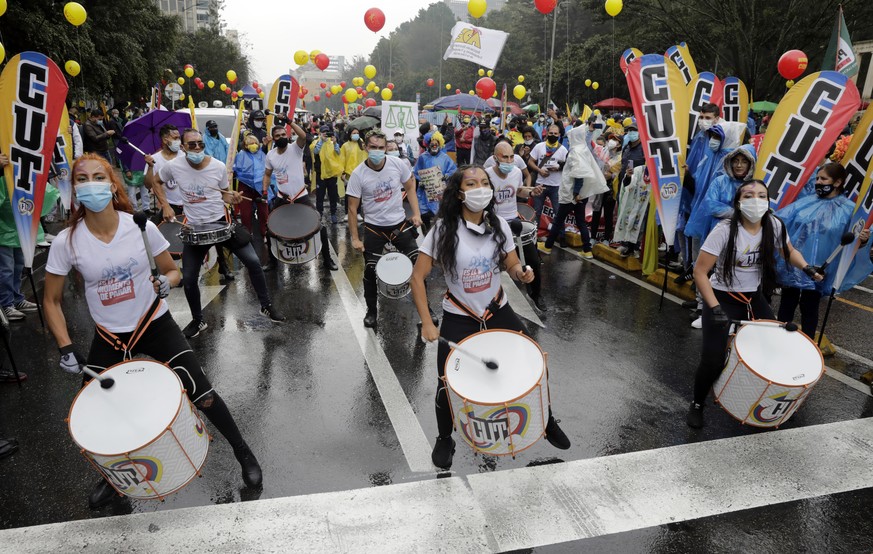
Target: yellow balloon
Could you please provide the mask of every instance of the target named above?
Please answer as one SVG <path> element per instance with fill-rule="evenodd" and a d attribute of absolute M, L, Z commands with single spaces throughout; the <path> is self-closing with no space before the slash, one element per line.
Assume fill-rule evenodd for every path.
<path fill-rule="evenodd" d="M 492 95 L 492 97 L 495 97 L 495 99 L 498 95 L 497 91 L 495 90 Z"/>
<path fill-rule="evenodd" d="M 77 76 L 80 72 L 80 66 L 78 62 L 70 60 L 65 63 L 65 69 L 67 73 L 73 77 Z M 0 58 L 3 58 L 5 54 L 5 50 L 4 53 L 0 54 Z"/>
<path fill-rule="evenodd" d="M 235 71 L 233 70 L 229 70 L 226 74 L 227 79 L 231 84 L 235 82 L 237 79 L 237 75 Z"/>
<path fill-rule="evenodd" d="M 5 58 L 5 47 L 0 42 L 0 60 L 6 59 Z"/>
<path fill-rule="evenodd" d="M 211 89 L 214 88 L 215 84 L 216 83 L 212 80 L 210 80 L 207 82 L 207 86 Z"/>
<path fill-rule="evenodd" d="M 182 77 L 179 77 L 177 80 L 178 84 L 180 85 L 184 85 L 185 81 L 186 80 Z"/>
<path fill-rule="evenodd" d="M 591 79 L 586 79 L 584 82 L 584 83 L 586 87 L 590 87 L 592 83 Z"/>
<path fill-rule="evenodd" d="M 5 0 L 0 0 L 0 16 L 4 15 L 7 9 L 7 1 Z M 5 57 L 5 48 L 4 50 L 4 59 Z"/>
<path fill-rule="evenodd" d="M 299 66 L 305 65 L 309 59 L 309 55 L 306 51 L 302 50 L 297 50 L 294 54 L 293 58 L 296 64 Z"/>
<path fill-rule="evenodd" d="M 789 89 L 793 87 L 795 83 L 794 80 L 788 80 L 785 85 L 787 89 L 788 88 Z"/>
<path fill-rule="evenodd" d="M 485 70 L 480 68 L 478 71 L 478 76 L 482 77 L 483 76 L 485 75 Z"/>
<path fill-rule="evenodd" d="M 591 86 L 592 89 L 594 90 L 598 90 L 599 88 L 599 83 L 597 82 L 593 82 Z"/>
<path fill-rule="evenodd" d="M 184 74 L 189 78 L 193 77 L 194 75 L 194 69 L 191 67 L 189 67 L 184 69 Z"/>
<path fill-rule="evenodd" d="M 376 76 L 377 72 L 375 66 L 371 65 L 367 65 L 364 69 L 364 74 L 368 79 L 372 79 Z"/>
<path fill-rule="evenodd" d="M 356 101 L 358 97 L 358 95 L 355 89 L 351 88 L 350 88 L 345 91 L 345 97 L 348 102 L 351 103 Z"/>
<path fill-rule="evenodd" d="M 331 93 L 335 95 L 340 93 L 342 89 L 341 86 L 337 85 L 333 85 L 332 87 L 331 85 Z"/>
<path fill-rule="evenodd" d="M 76 2 L 69 2 L 64 5 L 63 13 L 68 22 L 75 26 L 80 26 L 87 20 L 87 13 L 84 7 L 80 4 Z"/>
<path fill-rule="evenodd" d="M 259 97 L 259 98 L 263 99 L 265 97 L 265 93 L 262 91 L 258 93 Z"/>
<path fill-rule="evenodd" d="M 526 89 L 523 85 L 519 84 L 513 88 L 513 95 L 516 99 L 521 100 L 527 93 Z"/>
<path fill-rule="evenodd" d="M 355 86 L 363 86 L 364 84 L 364 78 L 362 77 L 357 77 L 354 82 Z"/>
<path fill-rule="evenodd" d="M 393 98 L 393 93 L 391 89 L 386 88 L 381 90 L 381 96 L 384 101 L 389 101 Z"/>
<path fill-rule="evenodd" d="M 316 57 L 322 52 L 319 50 L 314 50 L 310 52 L 309 57 L 310 60 L 314 65 Z"/>
<path fill-rule="evenodd" d="M 245 92 L 241 89 L 237 91 L 236 90 L 238 97 L 243 97 L 244 93 Z"/>
<path fill-rule="evenodd" d="M 222 83 L 219 88 L 223 92 L 228 88 L 226 84 Z"/>
<path fill-rule="evenodd" d="M 179 98 L 180 101 L 184 100 L 186 97 L 184 93 L 182 93 Z"/>
<path fill-rule="evenodd" d="M 380 92 L 380 88 L 379 86 L 375 86 L 373 90 L 374 93 L 378 93 Z"/>
<path fill-rule="evenodd" d="M 606 0 L 605 5 L 605 9 L 608 14 L 613 17 L 617 16 L 621 12 L 623 8 L 623 4 L 622 0 Z"/>
<path fill-rule="evenodd" d="M 451 90 L 451 85 L 452 84 L 448 83 L 445 85 L 445 89 L 447 90 Z"/>
<path fill-rule="evenodd" d="M 373 91 L 376 86 L 376 83 L 372 81 L 370 81 L 367 85 L 366 90 L 369 91 Z"/>
<path fill-rule="evenodd" d="M 467 8 L 470 15 L 475 19 L 482 17 L 485 13 L 487 9 L 487 2 L 484 0 L 469 0 L 467 4 Z"/>
<path fill-rule="evenodd" d="M 523 83 L 525 78 L 524 75 L 519 75 L 517 80 L 518 80 L 519 83 Z"/>
<path fill-rule="evenodd" d="M 474 90 L 471 90 L 467 92 L 469 93 L 467 94 L 471 95 L 471 96 L 475 94 Z"/>
<path fill-rule="evenodd" d="M 488 70 L 487 73 L 487 75 L 489 78 L 493 76 L 493 70 Z"/>

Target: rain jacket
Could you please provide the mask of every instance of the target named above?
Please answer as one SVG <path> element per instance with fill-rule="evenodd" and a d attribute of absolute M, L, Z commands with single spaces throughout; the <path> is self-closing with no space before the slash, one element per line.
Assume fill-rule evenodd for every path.
<path fill-rule="evenodd" d="M 417 181 L 419 178 L 419 171 L 433 167 L 439 167 L 444 179 L 448 179 L 457 170 L 457 166 L 453 160 L 449 157 L 444 148 L 434 157 L 428 150 L 420 155 L 413 169 L 413 173 Z M 425 191 L 422 187 L 417 187 L 417 195 L 420 209 L 423 214 L 428 212 L 436 214 L 438 211 L 440 200 L 428 201 Z"/>
<path fill-rule="evenodd" d="M 204 150 L 207 155 L 217 159 L 223 163 L 226 163 L 228 152 L 228 144 L 226 139 L 219 131 L 217 137 L 213 137 L 208 131 L 202 135 L 204 140 L 205 146 Z"/>
<path fill-rule="evenodd" d="M 20 248 L 20 244 L 19 235 L 14 220 L 11 203 L 8 198 L 8 190 L 6 184 L 5 178 L 0 174 L 0 247 Z M 59 193 L 58 189 L 47 182 L 41 215 L 46 215 L 53 210 L 59 197 Z M 42 242 L 44 239 L 44 232 L 41 224 L 38 227 L 37 242 Z"/>
<path fill-rule="evenodd" d="M 791 241 L 792 246 L 800 250 L 807 262 L 814 266 L 821 266 L 840 244 L 842 235 L 848 227 L 855 204 L 842 194 L 825 200 L 813 195 L 804 197 L 783 208 L 776 213 L 783 221 Z M 817 291 L 823 294 L 829 294 L 834 282 L 839 257 L 825 270 L 825 279 L 817 283 L 800 270 L 787 265 L 781 256 L 777 256 L 777 269 L 779 282 L 782 286 Z"/>
<path fill-rule="evenodd" d="M 324 141 L 317 139 L 310 146 L 313 157 L 318 156 L 320 161 L 317 178 L 320 179 L 328 179 L 340 176 L 343 172 L 343 157 L 341 153 L 341 148 L 338 142 Z M 358 145 L 352 144 L 356 147 Z"/>
<path fill-rule="evenodd" d="M 728 154 L 723 158 L 722 167 L 724 172 L 712 180 L 701 202 L 699 213 L 693 214 L 685 230 L 686 235 L 704 240 L 719 221 L 730 217 L 733 213 L 732 202 L 737 189 L 743 180 L 735 177 L 731 168 L 731 160 L 737 156 L 745 156 L 752 164 L 746 176 L 754 175 L 757 156 L 753 146 L 745 145 Z"/>
<path fill-rule="evenodd" d="M 342 172 L 347 175 L 351 175 L 356 168 L 367 159 L 368 155 L 366 150 L 361 148 L 358 143 L 350 140 L 343 144 L 341 148 L 342 163 L 343 167 Z"/>
<path fill-rule="evenodd" d="M 234 161 L 233 170 L 239 182 L 247 186 L 255 191 L 261 195 L 263 184 L 263 178 L 265 171 L 265 164 L 266 156 L 260 148 L 254 154 L 246 149 L 239 152 L 236 156 Z M 271 182 L 275 182 L 275 176 L 271 176 Z"/>
<path fill-rule="evenodd" d="M 692 146 L 692 152 L 696 152 L 696 159 L 688 162 L 688 171 L 694 184 L 694 192 L 690 199 L 689 214 L 684 226 L 680 225 L 685 235 L 691 237 L 705 238 L 706 234 L 701 235 L 705 226 L 711 223 L 708 216 L 702 207 L 703 201 L 710 185 L 714 180 L 717 169 L 722 167 L 724 157 L 730 153 L 724 147 L 724 134 L 722 129 L 718 124 L 710 129 L 721 138 L 721 147 L 713 152 L 709 147 L 709 133 L 699 133 L 695 136 Z M 683 186 L 683 193 L 688 189 Z"/>
<path fill-rule="evenodd" d="M 581 126 L 572 129 L 567 135 L 570 146 L 565 165 L 561 175 L 561 184 L 559 190 L 559 204 L 575 204 L 573 189 L 577 179 L 584 179 L 582 186 L 578 193 L 579 198 L 587 198 L 609 191 L 602 171 L 587 144 L 586 139 L 587 130 Z"/>

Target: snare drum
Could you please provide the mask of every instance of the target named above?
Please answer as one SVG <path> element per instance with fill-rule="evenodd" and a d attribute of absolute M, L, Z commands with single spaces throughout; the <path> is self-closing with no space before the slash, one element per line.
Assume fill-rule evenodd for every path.
<path fill-rule="evenodd" d="M 821 352 L 812 340 L 799 331 L 787 331 L 777 322 L 760 322 L 763 324 L 748 324 L 742 326 L 733 338 L 726 367 L 714 385 L 713 390 L 716 402 L 727 412 L 742 423 L 758 427 L 777 427 L 787 421 L 802 404 L 823 373 L 824 365 Z"/>
<path fill-rule="evenodd" d="M 181 228 L 180 235 L 181 240 L 184 244 L 198 246 L 215 245 L 231 239 L 233 234 L 235 223 L 214 222 L 213 223 L 197 224 L 183 224 Z"/>
<path fill-rule="evenodd" d="M 284 263 L 294 265 L 304 264 L 316 259 L 322 248 L 322 243 L 320 235 L 321 225 L 320 216 L 315 209 L 305 204 L 286 204 L 276 209 L 270 213 L 267 223 L 268 230 L 275 238 L 270 239 L 270 247 L 273 254 L 278 260 Z"/>
<path fill-rule="evenodd" d="M 148 360 L 137 359 L 118 363 L 100 374 L 116 381 L 110 389 L 103 389 L 95 378 L 79 391 L 72 404 L 67 422 L 73 441 L 82 449 L 82 453 L 118 492 L 133 498 L 146 499 L 161 499 L 187 485 L 200 471 L 206 459 L 210 437 L 201 418 L 187 397 L 178 376 L 166 365 Z"/>
<path fill-rule="evenodd" d="M 536 213 L 533 207 L 528 204 L 519 202 L 517 205 L 517 210 L 519 217 L 521 220 L 533 223 L 536 217 Z"/>
<path fill-rule="evenodd" d="M 183 248 L 183 243 L 180 236 L 182 228 L 182 224 L 178 222 L 171 221 L 167 222 L 162 222 L 158 227 L 159 230 L 164 237 L 170 244 L 168 251 L 175 259 L 181 256 Z"/>
<path fill-rule="evenodd" d="M 535 244 L 537 239 L 537 229 L 533 222 L 526 221 L 521 221 L 522 229 L 519 238 L 522 245 Z"/>
<path fill-rule="evenodd" d="M 392 252 L 382 256 L 377 263 L 376 267 L 377 285 L 379 293 L 388 298 L 395 299 L 399 299 L 408 295 L 410 291 L 410 287 L 409 283 L 413 272 L 413 265 L 410 259 L 404 254 L 397 252 Z"/>
<path fill-rule="evenodd" d="M 459 346 L 482 358 L 496 360 L 499 366 L 497 370 L 488 369 L 480 362 L 456 350 L 451 350 L 446 362 L 444 381 L 449 394 L 454 424 L 463 440 L 476 451 L 492 455 L 513 455 L 530 447 L 544 435 L 548 411 L 548 385 L 546 355 L 535 341 L 521 333 L 502 330 L 487 330 L 472 335 L 460 342 Z"/>

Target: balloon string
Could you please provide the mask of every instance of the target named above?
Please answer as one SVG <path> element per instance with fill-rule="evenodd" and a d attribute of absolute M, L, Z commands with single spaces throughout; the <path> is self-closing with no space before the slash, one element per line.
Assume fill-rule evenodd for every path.
<path fill-rule="evenodd" d="M 614 61 L 616 51 L 615 46 L 615 17 L 612 17 L 612 43 L 611 56 Z M 615 74 L 614 69 L 611 73 L 612 77 L 612 97 L 614 98 L 616 97 L 615 88 Z"/>
<path fill-rule="evenodd" d="M 81 32 L 79 26 L 76 26 L 77 46 L 78 56 L 80 60 L 83 60 L 81 49 Z M 82 64 L 80 64 L 80 69 L 79 74 L 81 77 L 81 89 L 82 99 L 83 103 L 86 99 L 85 86 L 84 72 L 82 68 Z"/>

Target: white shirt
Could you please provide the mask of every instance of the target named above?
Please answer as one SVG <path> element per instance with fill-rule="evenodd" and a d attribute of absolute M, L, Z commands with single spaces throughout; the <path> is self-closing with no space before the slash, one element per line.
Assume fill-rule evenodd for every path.
<path fill-rule="evenodd" d="M 141 232 L 130 213 L 118 212 L 119 222 L 115 236 L 108 244 L 93 236 L 84 221 L 79 221 L 70 241 L 70 228 L 62 230 L 52 242 L 45 271 L 64 277 L 74 268 L 82 275 L 85 285 L 85 295 L 91 316 L 96 323 L 114 333 L 131 332 L 155 300 L 154 287 L 150 281 L 151 272 Z M 168 249 L 169 243 L 150 220 L 145 227 L 153 255 L 156 256 Z M 161 316 L 168 311 L 167 303 L 163 299 L 154 317 Z"/>
<path fill-rule="evenodd" d="M 444 271 L 447 286 L 452 295 L 481 317 L 501 287 L 500 269 L 494 258 L 495 243 L 492 234 L 480 235 L 467 228 L 466 222 L 461 220 L 457 229 L 458 239 L 455 260 L 455 277 L 449 271 Z M 443 228 L 443 223 L 440 219 L 426 236 L 420 248 L 421 252 L 437 260 L 437 251 L 438 237 Z M 516 249 L 509 225 L 504 219 L 500 217 L 500 225 L 506 239 L 500 248 L 503 253 L 508 253 Z M 442 304 L 444 311 L 460 315 L 469 315 L 444 298 Z M 508 301 L 504 295 L 500 305 L 505 305 Z"/>
<path fill-rule="evenodd" d="M 183 204 L 181 193 L 175 180 L 164 181 L 164 187 L 165 195 L 168 202 L 173 205 L 180 206 Z M 181 151 L 175 153 L 173 158 L 167 159 L 164 156 L 162 151 L 159 151 L 152 155 L 154 162 L 153 175 L 160 177 L 160 172 L 163 167 L 172 161 L 180 157 L 184 157 Z"/>
<path fill-rule="evenodd" d="M 406 217 L 402 202 L 403 185 L 412 177 L 412 172 L 408 164 L 399 158 L 386 156 L 384 166 L 378 171 L 371 169 L 366 161 L 362 163 L 353 171 L 346 188 L 346 194 L 361 199 L 365 222 L 375 226 L 386 227 L 397 225 L 404 221 Z"/>
<path fill-rule="evenodd" d="M 265 167 L 271 170 L 276 179 L 278 190 L 293 199 L 309 194 L 305 187 L 303 161 L 304 151 L 295 140 L 288 145 L 282 153 L 276 148 L 269 151 L 266 156 Z"/>
<path fill-rule="evenodd" d="M 715 268 L 710 280 L 713 288 L 719 290 L 749 293 L 757 290 L 761 284 L 762 276 L 761 266 L 759 262 L 760 254 L 760 247 L 763 234 L 762 230 L 753 236 L 739 224 L 735 243 L 736 253 L 735 263 L 733 271 L 733 284 L 729 286 L 721 281 L 721 255 L 727 244 L 730 231 L 730 220 L 721 220 L 709 234 L 700 249 L 717 257 Z M 776 240 L 777 250 L 781 247 L 781 238 L 782 226 L 777 224 Z M 787 236 L 785 241 L 790 244 Z"/>
<path fill-rule="evenodd" d="M 177 184 L 181 194 L 184 214 L 189 224 L 199 224 L 215 222 L 226 217 L 225 204 L 219 189 L 224 190 L 228 189 L 227 175 L 225 163 L 210 157 L 206 166 L 201 169 L 195 169 L 188 163 L 187 158 L 183 155 L 168 163 L 161 168 L 160 178 L 164 183 L 174 180 Z"/>
<path fill-rule="evenodd" d="M 566 148 L 559 143 L 557 148 L 551 156 L 547 156 L 547 142 L 540 142 L 534 146 L 530 153 L 531 158 L 535 160 L 537 166 L 541 168 L 548 169 L 551 167 L 558 169 L 557 163 L 562 163 L 566 161 L 568 152 Z M 561 182 L 561 171 L 555 171 L 548 174 L 547 178 L 537 174 L 536 183 L 541 185 L 550 186 L 560 186 Z"/>
<path fill-rule="evenodd" d="M 513 163 L 522 171 L 528 167 L 521 156 L 514 154 Z M 497 159 L 493 156 L 491 156 L 484 162 L 483 167 L 487 169 L 498 165 Z"/>
<path fill-rule="evenodd" d="M 514 168 L 505 178 L 498 175 L 496 168 L 490 167 L 485 170 L 494 188 L 494 195 L 497 214 L 504 219 L 509 220 L 518 218 L 518 212 L 516 202 L 516 195 L 517 191 L 523 184 L 523 177 L 522 173 L 518 168 Z"/>

